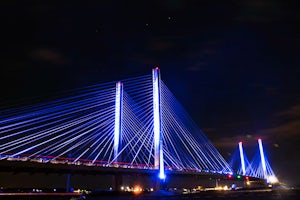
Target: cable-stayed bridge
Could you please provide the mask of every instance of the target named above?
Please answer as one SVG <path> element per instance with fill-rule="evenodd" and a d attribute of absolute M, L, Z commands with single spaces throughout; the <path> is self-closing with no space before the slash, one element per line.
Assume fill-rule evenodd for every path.
<path fill-rule="evenodd" d="M 237 174 L 242 175 L 248 177 L 255 177 L 263 179 L 265 179 L 267 183 L 271 184 L 278 183 L 278 180 L 270 164 L 264 151 L 262 140 L 260 138 L 256 141 L 258 141 L 258 150 L 251 161 L 250 162 L 245 152 L 243 147 L 243 143 L 241 142 L 238 143 L 238 148 L 233 154 L 230 162 L 229 163 L 232 168 L 236 173 Z"/>
<path fill-rule="evenodd" d="M 91 167 L 107 168 L 109 172 L 124 169 L 142 169 L 149 173 L 158 173 L 159 179 L 164 179 L 166 174 L 173 172 L 202 173 L 225 175 L 234 173 L 230 166 L 190 117 L 172 93 L 160 78 L 160 69 L 154 68 L 151 75 L 149 75 L 123 80 L 116 83 L 111 82 L 78 89 L 66 97 L 54 101 L 1 111 L 0 128 L 0 160 L 17 160 L 29 161 L 46 164 L 70 164 Z"/>

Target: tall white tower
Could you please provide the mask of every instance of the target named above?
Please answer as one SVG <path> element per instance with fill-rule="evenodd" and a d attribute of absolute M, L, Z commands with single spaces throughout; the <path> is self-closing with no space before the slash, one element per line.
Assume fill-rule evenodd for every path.
<path fill-rule="evenodd" d="M 264 153 L 262 142 L 262 140 L 260 139 L 258 139 L 258 143 L 260 152 L 261 161 L 263 172 L 264 177 L 265 179 L 269 178 L 267 176 L 266 163 Z"/>
<path fill-rule="evenodd" d="M 121 137 L 122 127 L 122 114 L 123 96 L 123 85 L 121 82 L 117 82 L 116 84 L 116 88 L 115 105 L 115 115 L 114 134 L 114 159 L 116 162 L 120 161 L 119 158 L 120 156 L 118 155 L 119 153 Z"/>
<path fill-rule="evenodd" d="M 160 87 L 160 71 L 158 67 L 157 67 L 152 70 L 153 86 L 153 110 L 154 130 L 154 165 L 155 169 L 159 169 L 159 178 L 161 179 L 165 179 L 164 167 L 163 150 L 163 143 L 161 129 L 161 121 L 160 92 L 161 92 Z"/>
<path fill-rule="evenodd" d="M 242 142 L 239 142 L 239 147 L 240 157 L 242 169 L 242 173 L 244 173 L 241 175 L 245 175 L 246 173 L 245 166 L 245 162 L 243 149 Z"/>

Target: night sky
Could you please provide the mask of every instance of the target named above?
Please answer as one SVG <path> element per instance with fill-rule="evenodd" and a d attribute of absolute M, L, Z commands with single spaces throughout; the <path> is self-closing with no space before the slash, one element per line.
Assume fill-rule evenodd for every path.
<path fill-rule="evenodd" d="M 300 39 L 300 13 L 293 1 L 279 0 L 244 0 L 220 1 L 212 0 L 120 1 L 111 0 L 103 1 L 6 1 L 0 2 L 1 33 L 0 86 L 1 92 L 0 101 L 2 109 L 28 101 L 32 97 L 44 100 L 56 93 L 84 86 L 149 74 L 154 66 L 160 66 L 162 79 L 198 125 L 226 159 L 234 152 L 239 141 L 244 141 L 245 150 L 251 155 L 257 146 L 256 139 L 262 137 L 269 160 L 280 181 L 292 185 L 300 185 L 299 137 L 300 127 L 300 63 L 299 59 Z"/>

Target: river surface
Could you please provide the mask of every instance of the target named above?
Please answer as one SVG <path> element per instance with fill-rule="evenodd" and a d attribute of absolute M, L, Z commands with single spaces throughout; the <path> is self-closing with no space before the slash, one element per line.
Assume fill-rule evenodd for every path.
<path fill-rule="evenodd" d="M 5 194 L 0 194 L 0 199 L 3 200 L 50 200 L 100 200 L 104 199 L 115 200 L 186 200 L 190 199 L 197 200 L 203 199 L 216 200 L 295 200 L 300 199 L 300 190 L 266 190 L 264 191 L 220 191 L 218 192 L 214 191 L 210 191 L 190 194 L 180 195 L 158 194 L 153 194 L 131 195 L 117 195 L 101 194 L 81 196 L 63 195 L 38 195 L 24 194 L 20 195 L 16 194 L 11 195 Z"/>

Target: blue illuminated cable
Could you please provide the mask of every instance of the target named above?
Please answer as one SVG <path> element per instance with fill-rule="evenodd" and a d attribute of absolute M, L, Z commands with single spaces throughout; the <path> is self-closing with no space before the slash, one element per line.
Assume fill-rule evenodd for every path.
<path fill-rule="evenodd" d="M 49 133 L 53 132 L 52 133 L 52 134 L 55 133 L 55 129 L 58 130 L 62 129 L 64 127 L 63 125 L 59 125 L 58 128 L 54 128 L 54 127 L 44 130 L 40 135 L 39 132 L 37 132 L 38 136 L 36 135 L 28 135 L 31 136 L 27 139 L 26 138 L 28 137 L 23 137 L 19 139 L 19 143 L 18 140 L 16 140 L 12 141 L 16 144 L 22 143 L 22 145 L 28 144 L 23 142 L 27 141 L 25 140 L 29 140 L 31 142 L 35 141 L 44 137 L 47 137 Z M 65 122 L 66 125 L 69 125 L 66 127 L 70 127 L 70 125 L 75 124 L 72 122 L 76 122 L 76 120 L 73 120 L 67 123 Z M 90 119 L 91 118 L 86 117 L 82 117 L 81 119 L 86 121 Z M 11 143 L 7 143 L 6 146 L 8 147 L 12 145 L 8 145 Z M 31 139 L 34 138 L 34 140 Z"/>
<path fill-rule="evenodd" d="M 40 122 L 40 121 L 44 119 L 44 120 L 50 118 L 48 117 L 56 116 L 62 113 L 68 113 L 66 112 L 70 110 L 67 109 L 71 106 L 69 104 L 68 107 L 67 106 L 61 107 L 61 109 L 56 107 L 49 109 L 49 107 L 46 111 L 40 112 L 34 112 L 30 114 L 30 115 L 34 117 L 33 119 L 29 120 L 22 119 L 22 121 L 17 123 L 15 123 L 9 126 L 16 126 L 20 127 L 20 124 L 25 124 L 25 125 L 29 123 L 29 122 L 36 121 Z M 83 108 L 83 105 L 88 105 L 86 104 L 90 102 L 86 102 L 86 100 L 84 103 L 80 105 L 78 102 L 70 104 L 72 105 L 72 109 L 74 109 L 74 106 L 77 110 L 78 113 L 81 110 L 78 108 Z M 4 126 L 0 128 L 0 130 L 9 128 L 8 126 Z M 41 116 L 42 117 L 37 117 L 37 116 Z M 11 131 L 9 130 L 4 130 L 7 131 Z M 88 109 L 90 108 L 86 108 L 84 109 Z M 40 115 L 43 114 L 42 116 Z M 95 101 L 94 99 L 93 101 Z M 60 111 L 61 110 L 63 111 Z"/>
<path fill-rule="evenodd" d="M 33 142 L 37 140 L 42 138 L 41 137 L 39 138 L 37 136 L 37 139 L 33 139 L 29 142 Z M 46 135 L 47 136 L 49 132 L 50 131 L 43 133 L 43 135 Z M 28 142 L 26 143 L 25 143 L 21 145 L 18 146 L 20 147 L 21 146 L 25 146 L 23 145 L 30 143 Z M 58 138 L 56 137 L 61 137 L 66 134 L 62 134 L 58 136 L 55 137 Z M 43 144 L 48 142 L 46 141 L 44 141 Z M 49 140 L 51 141 L 54 139 L 52 138 Z M 67 128 L 71 126 L 69 124 Z M 63 128 L 58 128 L 58 130 L 61 129 Z M 54 130 L 51 131 L 52 133 L 53 131 Z M 68 134 L 70 132 L 69 130 Z M 35 147 L 37 146 L 36 144 Z"/>

